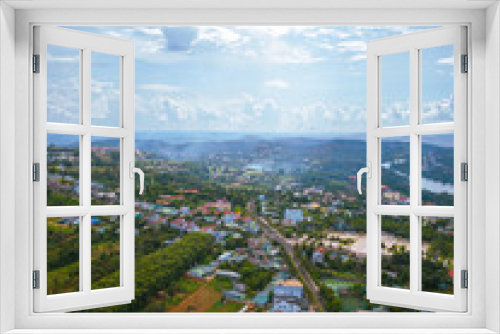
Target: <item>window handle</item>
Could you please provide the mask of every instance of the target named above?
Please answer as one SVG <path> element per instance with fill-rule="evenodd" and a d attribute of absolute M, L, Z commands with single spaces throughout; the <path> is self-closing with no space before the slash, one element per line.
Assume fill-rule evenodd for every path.
<path fill-rule="evenodd" d="M 132 160 L 129 164 L 129 169 L 130 173 L 129 175 L 131 179 L 134 179 L 135 175 L 135 173 L 139 174 L 140 180 L 140 187 L 139 194 L 142 195 L 144 190 L 144 172 L 139 168 L 134 167 L 134 163 Z"/>
<path fill-rule="evenodd" d="M 362 194 L 361 185 L 362 178 L 362 174 L 365 173 L 367 174 L 367 178 L 371 178 L 371 162 L 369 162 L 368 161 L 367 166 L 368 167 L 362 168 L 357 172 L 357 188 L 360 195 Z"/>

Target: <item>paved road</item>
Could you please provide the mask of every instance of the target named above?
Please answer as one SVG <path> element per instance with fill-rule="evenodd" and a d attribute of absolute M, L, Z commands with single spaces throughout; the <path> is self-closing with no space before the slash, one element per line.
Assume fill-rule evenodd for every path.
<path fill-rule="evenodd" d="M 292 260 L 295 266 L 301 274 L 305 281 L 307 285 L 309 290 L 313 294 L 313 298 L 315 302 L 315 307 L 316 311 L 324 311 L 325 309 L 320 297 L 319 293 L 319 289 L 307 270 L 303 267 L 300 260 L 298 260 L 293 251 L 292 245 L 273 227 L 269 225 L 265 219 L 261 218 L 262 226 L 266 231 L 270 238 L 274 239 L 281 244 L 289 256 Z"/>

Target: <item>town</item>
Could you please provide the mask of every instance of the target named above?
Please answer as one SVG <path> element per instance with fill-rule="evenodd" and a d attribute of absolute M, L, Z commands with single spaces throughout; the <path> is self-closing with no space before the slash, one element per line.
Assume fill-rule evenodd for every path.
<path fill-rule="evenodd" d="M 325 160 L 320 159 L 316 148 L 309 149 L 312 153 L 299 157 L 287 153 L 284 147 L 274 143 L 263 148 L 262 143 L 251 155 L 238 149 L 217 149 L 191 159 L 171 150 L 160 153 L 137 148 L 137 163 L 147 174 L 146 195 L 136 197 L 136 298 L 131 304 L 104 308 L 88 311 L 111 312 L 338 312 L 414 311 L 372 304 L 366 299 L 366 202 L 356 193 L 354 172 L 357 167 L 344 162 L 345 170 L 325 172 Z M 453 292 L 453 220 L 423 217 L 423 267 L 426 291 L 448 293 Z M 63 247 L 57 240 L 78 240 L 78 219 L 50 218 L 48 222 L 49 238 L 49 294 L 75 291 L 78 281 L 66 278 L 77 273 L 77 252 L 71 249 L 71 243 Z M 400 288 L 409 288 L 409 221 L 404 217 L 383 217 L 381 235 L 382 285 Z M 112 287 L 119 283 L 119 217 L 92 217 L 92 238 L 93 288 Z M 48 205 L 70 205 L 78 202 L 78 148 L 58 146 L 48 147 Z M 120 195 L 119 182 L 109 175 L 120 175 L 110 156 L 116 156 L 117 148 L 102 146 L 92 148 L 93 167 L 93 205 L 115 204 Z M 400 172 L 390 175 L 388 184 L 382 186 L 383 204 L 408 205 L 409 199 L 404 182 L 390 183 Z M 437 203 L 449 201 L 450 195 L 426 192 L 426 202 Z M 404 166 L 404 157 L 396 149 L 390 158 Z"/>

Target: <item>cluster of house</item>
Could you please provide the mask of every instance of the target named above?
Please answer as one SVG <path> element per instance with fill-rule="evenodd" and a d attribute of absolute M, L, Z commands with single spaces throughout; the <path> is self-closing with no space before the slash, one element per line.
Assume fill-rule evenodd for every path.
<path fill-rule="evenodd" d="M 220 275 L 225 275 L 230 271 L 224 271 L 218 270 L 221 264 L 226 263 L 238 263 L 243 261 L 247 259 L 247 255 L 238 253 L 234 251 L 227 251 L 222 254 L 215 260 L 206 265 L 202 265 L 193 267 L 187 274 L 189 277 L 198 278 L 206 278 L 211 276 L 215 274 Z M 239 273 L 234 273 L 233 277 L 228 278 L 235 278 L 235 277 L 239 278 Z"/>
<path fill-rule="evenodd" d="M 239 301 L 244 301 L 246 298 L 246 285 L 238 282 L 241 278 L 240 274 L 236 272 L 227 270 L 220 270 L 219 268 L 222 263 L 238 263 L 246 260 L 248 256 L 246 254 L 242 254 L 232 251 L 227 251 L 220 255 L 217 259 L 206 265 L 196 266 L 187 273 L 187 276 L 200 279 L 215 276 L 227 278 L 232 282 L 232 289 L 230 289 L 223 291 L 223 297 L 228 300 Z"/>
<path fill-rule="evenodd" d="M 247 240 L 248 248 L 241 250 L 239 250 L 249 255 L 248 256 L 248 261 L 262 268 L 270 269 L 279 270 L 283 267 L 283 261 L 279 254 L 280 251 L 278 247 L 272 245 L 268 239 L 264 237 L 259 237 L 257 238 L 248 238 Z"/>
<path fill-rule="evenodd" d="M 206 265 L 195 266 L 187 273 L 189 277 L 198 278 L 206 278 L 214 276 L 224 277 L 230 279 L 232 283 L 232 288 L 223 291 L 223 297 L 227 300 L 241 302 L 246 301 L 247 297 L 246 292 L 247 287 L 239 281 L 241 277 L 238 272 L 219 269 L 222 263 L 226 263 L 230 264 L 244 261 L 248 261 L 263 268 L 277 270 L 278 272 L 277 277 L 284 278 L 280 276 L 286 268 L 279 254 L 279 248 L 272 245 L 270 241 L 265 237 L 247 238 L 248 248 L 239 248 L 233 251 L 227 251 L 220 255 L 217 259 Z M 268 303 L 269 292 L 274 289 L 276 278 L 265 290 L 258 294 L 253 303 L 260 307 L 265 307 Z M 275 309 L 280 311 L 280 307 L 286 309 L 295 309 L 291 306 L 287 306 L 282 303 L 294 303 L 295 301 L 288 300 L 276 298 L 279 307 Z M 301 300 L 297 305 L 303 305 L 305 301 Z M 282 295 L 278 291 L 278 296 Z"/>
<path fill-rule="evenodd" d="M 304 296 L 303 291 L 303 286 L 301 282 L 297 279 L 286 279 L 276 282 L 273 286 L 273 295 L 272 306 L 269 312 L 300 312 L 305 309 L 307 309 L 307 300 Z"/>
<path fill-rule="evenodd" d="M 359 200 L 359 198 L 348 196 L 347 193 L 340 191 L 338 193 L 326 192 L 320 187 L 312 187 L 299 191 L 293 193 L 294 197 L 309 200 L 309 203 L 300 204 L 295 202 L 291 204 L 291 208 L 286 208 L 283 215 L 271 210 L 266 200 L 264 195 L 259 195 L 258 200 L 260 201 L 263 215 L 270 216 L 273 222 L 288 227 L 296 227 L 301 222 L 311 222 L 313 218 L 304 214 L 304 210 L 320 210 L 324 217 L 330 214 L 339 214 L 351 218 L 365 214 L 364 206 L 354 211 L 344 207 L 345 202 L 354 202 Z M 279 219 L 281 215 L 282 219 Z"/>
<path fill-rule="evenodd" d="M 283 261 L 279 254 L 279 248 L 272 245 L 269 240 L 263 237 L 256 238 L 248 238 L 247 241 L 248 248 L 238 248 L 233 251 L 226 251 L 215 260 L 207 265 L 194 267 L 188 274 L 189 276 L 199 278 L 204 278 L 213 274 L 222 263 L 239 263 L 245 260 L 262 268 L 268 269 L 279 270 L 283 267 Z"/>
<path fill-rule="evenodd" d="M 382 192 L 383 204 L 386 205 L 410 205 L 410 199 L 408 196 L 404 195 L 397 191 L 393 190 L 392 190 L 386 185 L 382 185 L 381 188 Z"/>
<path fill-rule="evenodd" d="M 47 174 L 47 188 L 57 189 L 59 191 L 63 191 L 74 192 L 77 196 L 79 193 L 79 180 L 75 180 L 74 176 L 68 175 L 64 175 L 64 171 L 60 174 Z"/>
<path fill-rule="evenodd" d="M 289 273 L 284 267 L 284 269 L 276 273 L 271 282 L 265 289 L 255 296 L 250 303 L 260 308 L 267 308 L 269 312 L 301 312 L 308 309 L 308 302 L 303 293 L 303 285 L 298 279 L 291 278 Z"/>
<path fill-rule="evenodd" d="M 325 263 L 326 256 L 327 257 L 332 260 L 336 258 L 340 258 L 341 262 L 346 262 L 353 258 L 358 258 L 362 259 L 362 258 L 366 257 L 366 250 L 359 252 L 354 252 L 349 249 L 348 250 L 332 249 L 327 249 L 323 247 L 318 247 L 320 248 L 315 249 L 312 255 L 311 262 L 315 264 L 321 264 Z"/>
<path fill-rule="evenodd" d="M 174 201 L 181 201 L 185 199 L 185 195 L 181 194 L 174 194 L 172 195 L 161 195 L 155 204 L 144 202 L 140 202 L 136 203 L 136 208 L 141 209 L 136 218 L 142 218 L 147 224 L 152 226 L 159 225 L 167 225 L 184 233 L 195 232 L 202 232 L 210 234 L 215 237 L 217 242 L 222 242 L 231 236 L 238 238 L 242 237 L 238 231 L 256 234 L 260 232 L 260 225 L 255 221 L 248 217 L 243 217 L 240 213 L 231 211 L 231 203 L 224 199 L 213 202 L 207 202 L 195 209 L 184 206 L 177 207 L 173 206 L 168 206 Z M 197 190 L 184 190 L 183 193 L 193 193 Z M 146 217 L 142 212 L 148 212 Z"/>

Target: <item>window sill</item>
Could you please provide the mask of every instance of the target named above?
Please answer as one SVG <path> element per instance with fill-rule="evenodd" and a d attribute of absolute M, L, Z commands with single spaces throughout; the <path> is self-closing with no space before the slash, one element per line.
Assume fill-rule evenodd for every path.
<path fill-rule="evenodd" d="M 85 330 L 75 329 L 59 329 L 55 330 L 47 329 L 19 329 L 6 332 L 3 334 L 192 334 L 196 333 L 209 334 L 257 334 L 261 333 L 278 334 L 370 334 L 435 334 L 492 334 L 496 332 L 485 329 L 330 329 L 313 330 L 267 329 L 261 329 L 257 330 L 249 329 L 227 329 L 223 330 L 211 329 L 204 330 L 174 329 L 151 329 L 147 330 L 133 329 L 124 330 L 118 329 L 108 329 L 104 330 L 98 329 L 89 329 Z"/>

